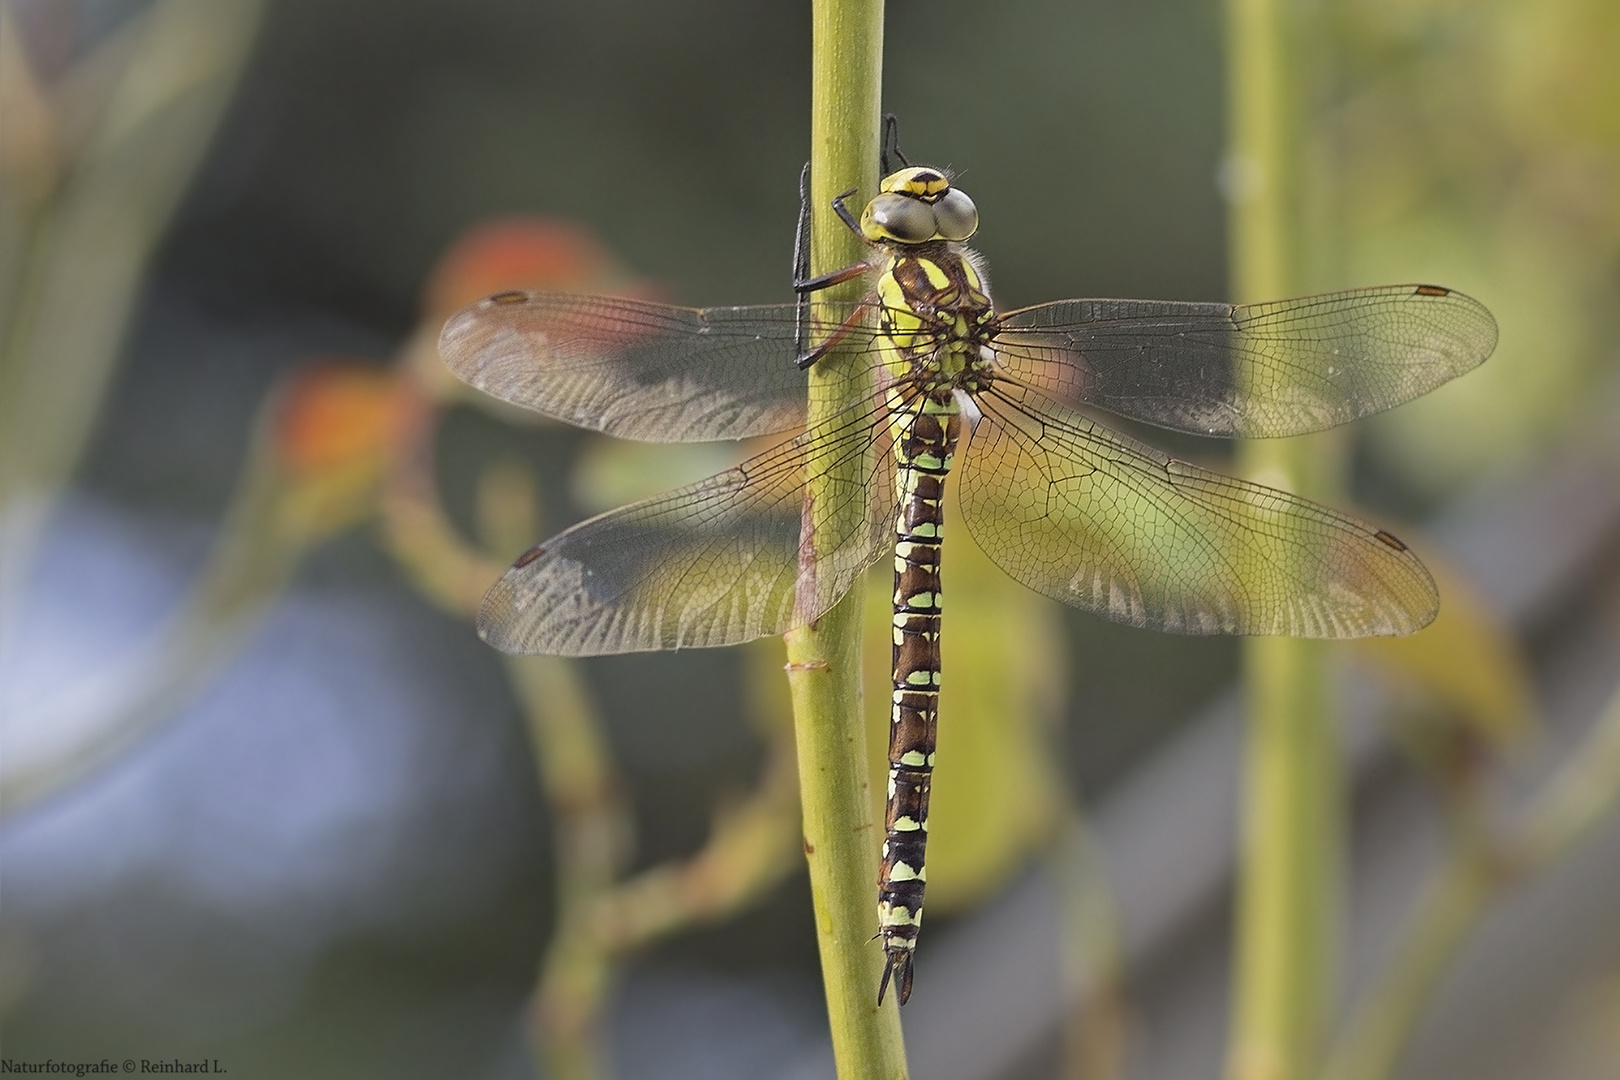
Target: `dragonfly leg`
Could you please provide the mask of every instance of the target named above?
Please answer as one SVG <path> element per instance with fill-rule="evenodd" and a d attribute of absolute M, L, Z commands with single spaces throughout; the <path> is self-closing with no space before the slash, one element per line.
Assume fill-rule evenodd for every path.
<path fill-rule="evenodd" d="M 810 223 L 809 166 L 807 162 L 800 174 L 800 212 L 796 228 L 793 274 L 793 286 L 797 295 L 796 318 L 796 364 L 802 370 L 808 369 L 854 327 L 858 312 L 845 321 L 829 338 L 813 348 L 809 345 L 810 313 L 810 294 L 864 275 L 869 269 L 868 263 L 860 262 L 826 274 L 810 277 L 809 227 Z M 846 225 L 867 244 L 872 243 L 860 233 L 859 224 L 843 203 L 856 189 L 850 189 L 834 199 L 833 206 Z"/>
<path fill-rule="evenodd" d="M 794 287 L 799 294 L 801 303 L 808 302 L 808 293 L 819 291 L 863 275 L 870 269 L 866 262 L 859 262 L 838 270 L 807 279 L 795 280 Z"/>
<path fill-rule="evenodd" d="M 894 113 L 885 113 L 883 119 L 884 126 L 880 160 L 881 174 L 886 177 L 897 170 L 893 161 L 898 161 L 900 167 L 909 167 L 909 161 L 900 149 L 898 141 L 898 119 Z"/>
<path fill-rule="evenodd" d="M 860 322 L 869 304 L 865 303 L 859 304 L 828 337 L 813 348 L 806 349 L 808 332 L 803 309 L 806 304 L 802 299 L 797 330 L 798 336 L 798 354 L 795 362 L 800 370 L 806 370 L 839 344 Z"/>
<path fill-rule="evenodd" d="M 859 221 L 845 203 L 848 198 L 854 194 L 857 189 L 851 188 L 832 199 L 832 206 L 835 212 L 848 229 L 869 246 L 874 243 L 864 234 Z"/>
<path fill-rule="evenodd" d="M 800 185 L 800 208 L 795 235 L 793 277 L 793 287 L 803 303 L 805 296 L 862 275 L 869 269 L 866 262 L 859 262 L 835 271 L 814 276 L 810 276 L 810 223 L 809 176 L 810 165 L 807 161 L 801 172 Z M 844 203 L 858 189 L 852 188 L 834 198 L 832 204 L 835 211 L 847 227 L 869 247 L 874 243 L 862 233 L 859 222 Z"/>
<path fill-rule="evenodd" d="M 799 183 L 800 207 L 795 230 L 794 257 L 792 276 L 796 291 L 800 282 L 808 280 L 810 265 L 809 240 L 809 226 L 810 216 L 809 193 L 810 164 L 807 160 L 803 167 Z"/>

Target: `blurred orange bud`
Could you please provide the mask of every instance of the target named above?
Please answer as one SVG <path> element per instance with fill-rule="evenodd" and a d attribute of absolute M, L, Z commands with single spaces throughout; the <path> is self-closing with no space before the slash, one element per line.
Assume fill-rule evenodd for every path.
<path fill-rule="evenodd" d="M 514 217 L 494 221 L 474 228 L 463 235 L 440 260 L 424 286 L 423 305 L 428 315 L 441 317 L 495 292 L 513 289 L 547 289 L 569 291 L 603 291 L 612 288 L 612 282 L 621 276 L 605 247 L 587 229 L 555 219 Z"/>
<path fill-rule="evenodd" d="M 339 468 L 372 459 L 378 462 L 402 435 L 415 414 L 414 397 L 389 370 L 340 361 L 319 363 L 294 375 L 283 390 L 274 419 L 274 442 L 279 463 L 291 474 L 300 475 Z"/>

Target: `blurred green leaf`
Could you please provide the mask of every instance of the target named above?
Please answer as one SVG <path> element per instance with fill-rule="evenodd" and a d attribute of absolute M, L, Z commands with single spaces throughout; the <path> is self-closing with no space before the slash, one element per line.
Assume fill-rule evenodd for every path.
<path fill-rule="evenodd" d="M 574 498 L 591 513 L 600 512 L 656 495 L 729 469 L 745 457 L 747 444 L 724 442 L 673 444 L 650 444 L 597 436 L 587 441 L 576 463 L 571 483 Z M 782 437 L 756 441 L 762 446 L 781 441 Z"/>
<path fill-rule="evenodd" d="M 1475 295 L 1493 310 L 1501 327 L 1501 348 L 1480 371 L 1372 422 L 1372 454 L 1417 493 L 1433 498 L 1562 437 L 1613 364 L 1612 344 L 1620 326 L 1612 290 L 1620 247 L 1620 64 L 1620 7 L 1607 0 L 1552 0 L 1533 4 L 1434 0 L 1424 3 L 1363 0 L 1328 6 L 1333 26 L 1334 80 L 1312 135 L 1318 182 L 1327 193 L 1319 217 L 1320 249 L 1334 253 L 1316 272 L 1330 286 L 1385 280 L 1434 280 Z"/>
<path fill-rule="evenodd" d="M 1438 705 L 1443 719 L 1464 726 L 1491 747 L 1505 749 L 1533 729 L 1538 714 L 1528 663 L 1512 633 L 1485 603 L 1465 575 L 1428 550 L 1423 558 L 1439 586 L 1442 598 L 1439 614 L 1429 627 L 1409 636 L 1359 639 L 1349 645 L 1357 653 Z"/>

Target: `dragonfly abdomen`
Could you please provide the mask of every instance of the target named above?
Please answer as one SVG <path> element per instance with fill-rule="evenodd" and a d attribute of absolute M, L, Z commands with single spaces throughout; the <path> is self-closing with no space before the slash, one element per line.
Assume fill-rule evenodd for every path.
<path fill-rule="evenodd" d="M 920 927 L 926 878 L 925 861 L 928 807 L 935 753 L 940 675 L 940 566 L 944 486 L 958 439 L 960 417 L 955 399 L 918 395 L 895 416 L 900 512 L 896 524 L 893 642 L 893 700 L 891 716 L 886 834 L 879 883 L 879 924 L 887 960 L 878 1003 L 892 979 L 901 1005 L 909 998 L 912 981 L 912 954 Z"/>

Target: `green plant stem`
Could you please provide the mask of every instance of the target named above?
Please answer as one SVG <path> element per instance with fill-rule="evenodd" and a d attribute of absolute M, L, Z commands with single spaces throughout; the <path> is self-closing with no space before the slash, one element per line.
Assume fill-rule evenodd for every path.
<path fill-rule="evenodd" d="M 1500 873 L 1490 845 L 1476 838 L 1454 837 L 1444 863 L 1424 887 L 1408 927 L 1402 933 L 1387 969 L 1361 1002 L 1321 1073 L 1323 1080 L 1379 1080 L 1389 1074 L 1409 1038 L 1417 1018 L 1466 935 L 1494 894 Z"/>
<path fill-rule="evenodd" d="M 1126 971 L 1119 931 L 1119 914 L 1102 855 L 1079 803 L 1071 801 L 1066 810 L 1063 827 L 1054 840 L 1051 863 L 1059 885 L 1063 934 L 1065 997 L 1070 1004 L 1063 1021 L 1064 1058 L 1062 1076 L 1067 1080 L 1120 1080 L 1126 1075 L 1125 1058 L 1131 1020 L 1125 991 Z"/>
<path fill-rule="evenodd" d="M 1228 1069 L 1230 1080 L 1297 1080 L 1312 1071 L 1329 1001 L 1337 871 L 1342 844 L 1339 809 L 1341 784 L 1325 648 L 1318 642 L 1255 638 L 1245 643 L 1244 672 L 1249 701 L 1242 864 L 1239 872 L 1234 1017 Z M 1300 292 L 1301 158 L 1300 81 L 1292 64 L 1299 47 L 1288 0 L 1227 0 L 1229 143 L 1226 177 L 1230 208 L 1231 284 L 1240 302 Z M 1249 478 L 1319 499 L 1332 499 L 1332 454 L 1320 439 L 1247 443 L 1239 449 L 1240 470 Z"/>
<path fill-rule="evenodd" d="M 1594 726 L 1532 802 L 1526 816 L 1505 842 L 1493 842 L 1477 811 L 1452 830 L 1445 861 L 1425 885 L 1408 924 L 1396 938 L 1388 967 L 1363 995 L 1323 1071 L 1323 1080 L 1383 1080 L 1391 1073 L 1421 1013 L 1464 940 L 1497 895 L 1514 882 L 1540 870 L 1568 852 L 1620 803 L 1620 694 L 1613 694 Z"/>
<path fill-rule="evenodd" d="M 1510 848 L 1511 863 L 1518 872 L 1541 867 L 1571 849 L 1620 802 L 1620 690 L 1609 699 L 1594 727 L 1534 801 Z"/>
<path fill-rule="evenodd" d="M 1394 958 L 1390 969 L 1379 984 L 1376 996 L 1370 996 L 1354 1019 L 1342 1044 L 1343 1050 L 1330 1057 L 1322 1075 L 1325 1080 L 1375 1080 L 1389 1075 L 1408 1041 L 1416 1021 L 1470 929 L 1487 906 L 1495 890 L 1489 862 L 1475 858 L 1460 857 L 1448 861 L 1424 890 L 1410 929 L 1403 937 L 1404 947 Z"/>
<path fill-rule="evenodd" d="M 596 1080 L 610 1074 L 601 1049 L 601 1013 L 612 983 L 616 956 L 592 929 L 595 906 L 614 888 L 633 836 L 629 811 L 621 792 L 605 733 L 579 669 L 568 659 L 550 656 L 505 656 L 506 674 L 523 709 L 540 788 L 552 815 L 555 850 L 557 922 L 542 962 L 527 1018 L 532 1051 L 543 1075 L 560 1080 Z M 489 551 L 514 551 L 538 533 L 542 515 L 536 498 L 537 482 L 530 468 L 516 462 L 495 462 L 481 471 L 476 501 L 479 539 Z M 459 540 L 444 515 L 431 481 L 437 424 L 429 422 L 417 430 L 419 441 L 395 462 L 393 513 L 415 504 L 406 528 L 436 534 L 442 555 L 471 567 L 483 564 L 487 558 Z M 457 602 L 455 590 L 438 591 L 418 579 L 423 591 L 443 602 Z M 403 548 L 410 550 L 421 538 L 404 538 Z"/>
<path fill-rule="evenodd" d="M 258 0 L 166 0 L 143 6 L 57 82 L 79 90 L 72 96 L 34 83 L 11 4 L 0 10 L 0 62 L 14 66 L 0 82 L 8 126 L 27 116 L 0 144 L 0 352 L 0 652 L 10 646 L 26 577 L 53 503 L 83 453 L 120 354 L 120 346 L 146 264 L 211 138 L 247 57 L 262 9 Z M 113 75 L 89 109 L 97 82 L 87 74 L 95 68 Z"/>
<path fill-rule="evenodd" d="M 892 994 L 881 1008 L 875 1003 L 883 956 L 874 943 L 878 834 L 869 796 L 860 685 L 860 585 L 816 624 L 787 634 L 788 672 L 795 719 L 804 837 L 837 1073 L 843 1080 L 895 1080 L 907 1074 L 897 1008 Z M 812 273 L 857 262 L 865 251 L 828 209 L 833 197 L 853 185 L 870 194 L 875 188 L 880 106 L 883 7 L 880 0 L 814 0 L 813 23 L 811 165 Z M 863 485 L 862 461 L 845 465 L 852 475 L 835 475 L 812 449 L 808 478 L 806 516 L 820 527 L 837 524 L 824 519 L 837 483 Z M 827 419 L 828 384 L 848 377 L 844 360 L 835 353 L 820 361 L 810 372 L 811 429 Z M 853 287 L 833 291 L 834 298 L 852 298 Z"/>
<path fill-rule="evenodd" d="M 28 727 L 73 733 L 42 755 L 23 757 L 12 753 L 0 775 L 0 821 L 54 795 L 117 759 L 176 716 L 177 710 L 204 687 L 236 653 L 284 591 L 304 554 L 328 533 L 311 525 L 295 507 L 295 487 L 274 461 L 269 411 L 261 417 L 220 534 L 175 615 L 121 655 L 105 659 L 94 673 L 97 692 L 86 700 L 65 694 L 65 701 L 47 704 L 26 722 Z M 364 504 L 364 491 L 352 493 L 353 502 Z M 334 523 L 333 533 L 349 523 Z"/>
<path fill-rule="evenodd" d="M 1229 1070 L 1231 1080 L 1296 1080 L 1312 1072 L 1326 1014 L 1333 957 L 1334 900 L 1340 844 L 1337 749 L 1321 643 L 1259 638 L 1245 646 L 1245 676 L 1249 702 L 1242 860 L 1238 894 L 1236 1004 Z"/>
<path fill-rule="evenodd" d="M 547 951 L 529 1017 L 533 1044 L 549 1075 L 560 1080 L 586 1080 L 607 1075 L 598 1044 L 602 1005 L 610 987 L 615 958 L 588 929 L 595 903 L 613 887 L 629 836 L 628 811 L 617 793 L 614 773 L 601 727 L 577 669 L 566 659 L 544 656 L 506 657 L 507 672 L 524 706 L 538 773 L 555 821 L 558 917 L 552 943 Z"/>

